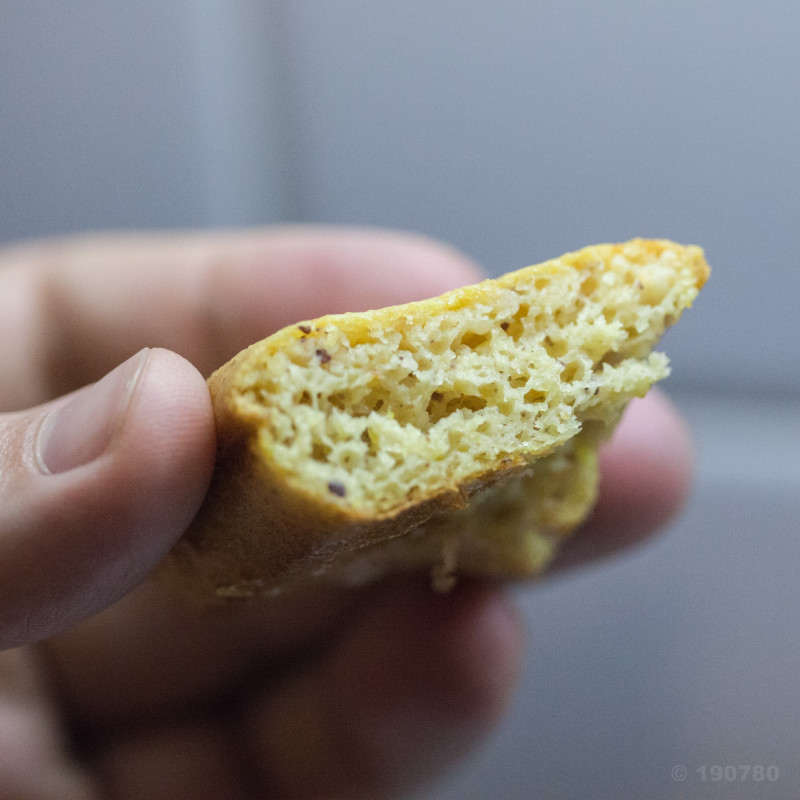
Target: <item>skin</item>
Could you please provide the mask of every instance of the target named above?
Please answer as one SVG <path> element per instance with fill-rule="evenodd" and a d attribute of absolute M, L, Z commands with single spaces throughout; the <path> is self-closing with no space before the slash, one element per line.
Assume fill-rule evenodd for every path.
<path fill-rule="evenodd" d="M 419 299 L 479 279 L 478 269 L 463 256 L 430 240 L 379 231 L 299 228 L 207 234 L 86 237 L 24 244 L 0 253 L 0 548 L 0 796 L 42 799 L 235 798 L 388 797 L 410 790 L 448 769 L 489 732 L 510 700 L 520 666 L 523 633 L 520 618 L 501 587 L 463 582 L 448 596 L 433 595 L 423 580 L 398 580 L 356 591 L 323 589 L 284 601 L 208 614 L 188 607 L 145 579 L 182 532 L 202 501 L 215 457 L 214 425 L 203 376 L 247 345 L 298 319 Z M 638 543 L 662 525 L 681 505 L 689 485 L 690 449 L 685 427 L 668 401 L 655 391 L 632 406 L 602 456 L 601 498 L 591 521 L 565 548 L 551 572 L 557 574 Z"/>

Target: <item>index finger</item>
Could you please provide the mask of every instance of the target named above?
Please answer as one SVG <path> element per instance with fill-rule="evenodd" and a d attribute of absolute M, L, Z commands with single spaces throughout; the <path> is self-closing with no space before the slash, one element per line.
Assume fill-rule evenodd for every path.
<path fill-rule="evenodd" d="M 185 356 L 205 375 L 245 346 L 292 322 L 331 313 L 358 310 L 421 299 L 479 279 L 477 267 L 452 249 L 418 236 L 373 230 L 294 227 L 235 232 L 172 234 L 134 234 L 81 237 L 19 245 L 0 253 L 0 336 L 6 352 L 0 362 L 0 410 L 10 410 L 41 402 L 94 380 L 143 347 L 164 347 Z"/>

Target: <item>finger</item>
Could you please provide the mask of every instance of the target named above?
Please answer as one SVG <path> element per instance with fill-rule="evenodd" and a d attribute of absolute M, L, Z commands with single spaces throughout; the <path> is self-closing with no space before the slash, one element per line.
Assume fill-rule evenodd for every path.
<path fill-rule="evenodd" d="M 255 765 L 263 774 L 264 790 L 276 797 L 383 797 L 398 794 L 424 782 L 465 754 L 489 730 L 505 706 L 515 682 L 521 656 L 521 632 L 518 617 L 504 596 L 490 589 L 464 585 L 447 596 L 435 595 L 424 585 L 401 584 L 380 593 L 332 650 L 305 672 L 293 675 L 253 706 L 251 746 Z"/>
<path fill-rule="evenodd" d="M 420 237 L 379 231 L 314 228 L 290 228 L 232 233 L 108 236 L 70 239 L 19 246 L 0 253 L 0 338 L 4 343 L 4 358 L 0 363 L 0 408 L 12 409 L 38 403 L 95 380 L 144 346 L 159 346 L 178 352 L 206 374 L 244 347 L 289 323 L 325 314 L 384 306 L 431 296 L 479 278 L 476 268 L 453 250 Z"/>
<path fill-rule="evenodd" d="M 143 351 L 93 385 L 43 407 L 0 416 L 0 645 L 8 647 L 45 637 L 103 608 L 143 580 L 188 525 L 207 489 L 215 452 L 213 416 L 204 380 L 190 364 L 171 352 Z"/>
<path fill-rule="evenodd" d="M 35 798 L 39 800 L 98 800 L 100 796 L 88 774 L 72 760 L 55 708 L 37 664 L 30 651 L 23 649 L 0 652 L 0 798 Z"/>
<path fill-rule="evenodd" d="M 101 740 L 135 722 L 184 715 L 203 699 L 247 692 L 253 680 L 262 681 L 266 670 L 299 652 L 306 652 L 310 643 L 326 640 L 361 598 L 361 592 L 321 585 L 273 598 L 269 602 L 249 604 L 212 611 L 185 602 L 154 582 L 147 582 L 114 606 L 42 644 L 40 650 L 54 678 L 72 725 L 88 740 Z"/>
<path fill-rule="evenodd" d="M 643 541 L 664 526 L 682 507 L 688 494 L 692 472 L 692 448 L 689 432 L 681 416 L 664 394 L 652 389 L 645 398 L 632 401 L 609 443 L 601 451 L 600 465 L 601 477 L 598 503 L 588 521 L 563 547 L 549 571 L 554 572 L 612 554 Z"/>
<path fill-rule="evenodd" d="M 253 797 L 248 788 L 248 774 L 242 767 L 233 736 L 223 725 L 202 721 L 195 721 L 176 724 L 159 730 L 129 735 L 110 740 L 92 760 L 108 796 L 118 800 L 174 800 L 181 797 L 190 800 L 242 800 Z"/>

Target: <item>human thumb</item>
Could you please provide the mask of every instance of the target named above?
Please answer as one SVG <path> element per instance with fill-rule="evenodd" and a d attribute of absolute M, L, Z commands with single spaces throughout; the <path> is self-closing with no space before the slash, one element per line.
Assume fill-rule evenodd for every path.
<path fill-rule="evenodd" d="M 25 411 L 0 415 L 0 647 L 10 647 L 47 637 L 105 608 L 143 580 L 187 527 L 205 495 L 213 464 L 215 447 L 213 416 L 206 384 L 193 365 L 171 351 L 148 349 L 135 355 L 94 384 L 48 404 Z"/>

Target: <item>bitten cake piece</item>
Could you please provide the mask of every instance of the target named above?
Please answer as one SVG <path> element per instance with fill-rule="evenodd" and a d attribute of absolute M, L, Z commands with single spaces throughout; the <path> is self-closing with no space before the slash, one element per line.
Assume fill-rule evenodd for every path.
<path fill-rule="evenodd" d="M 197 518 L 160 568 L 163 577 L 202 597 L 246 597 L 276 593 L 307 581 L 365 582 L 399 570 L 431 569 L 436 586 L 446 589 L 458 573 L 512 579 L 537 574 L 551 559 L 559 542 L 585 518 L 596 498 L 597 448 L 619 419 L 627 402 L 668 374 L 667 356 L 651 350 L 662 334 L 690 305 L 710 273 L 700 248 L 659 240 L 634 240 L 623 244 L 594 246 L 435 298 L 380 310 L 323 317 L 287 327 L 237 355 L 208 379 L 218 427 L 219 453 L 212 485 Z"/>

